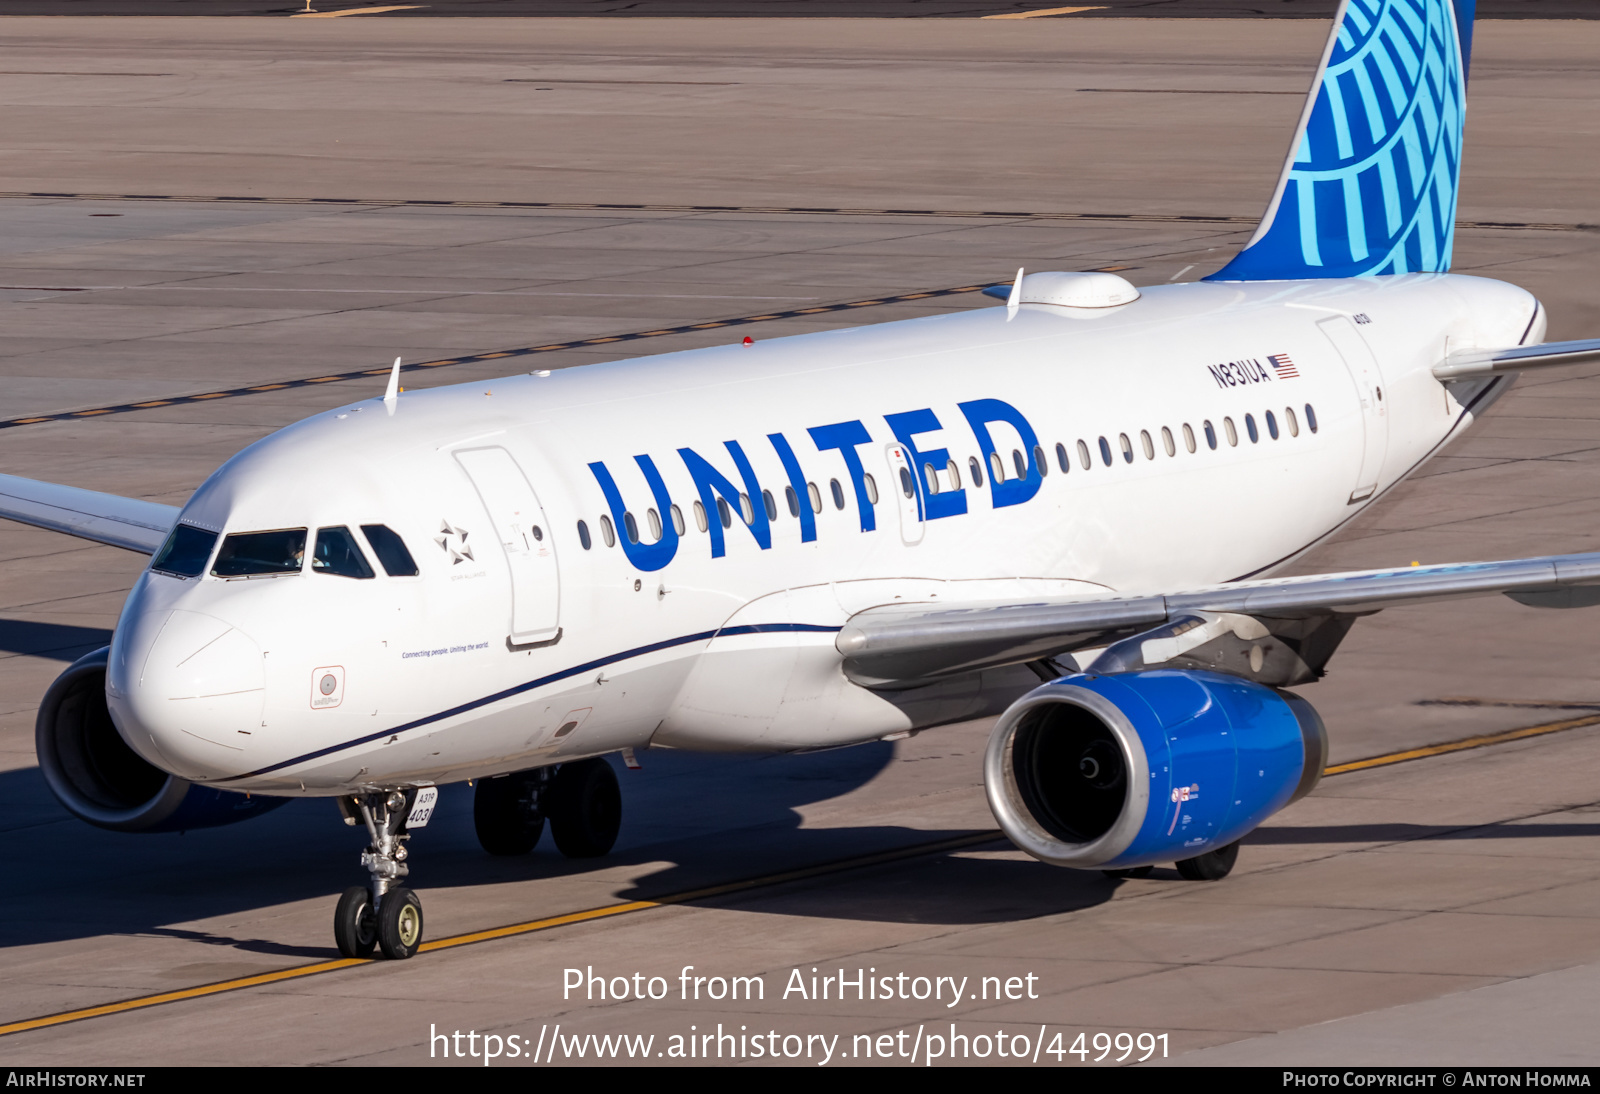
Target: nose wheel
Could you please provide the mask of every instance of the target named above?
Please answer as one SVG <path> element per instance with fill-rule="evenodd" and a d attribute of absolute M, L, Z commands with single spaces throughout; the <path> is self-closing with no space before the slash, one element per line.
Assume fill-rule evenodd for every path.
<path fill-rule="evenodd" d="M 342 894 L 335 911 L 334 935 L 338 950 L 346 958 L 369 959 L 376 948 L 390 959 L 405 959 L 416 953 L 422 941 L 424 922 L 420 900 L 412 890 L 396 883 L 408 874 L 405 824 L 415 792 L 398 790 L 366 793 L 339 801 L 348 823 L 364 822 L 371 841 L 360 858 L 370 875 L 369 886 L 352 886 Z"/>

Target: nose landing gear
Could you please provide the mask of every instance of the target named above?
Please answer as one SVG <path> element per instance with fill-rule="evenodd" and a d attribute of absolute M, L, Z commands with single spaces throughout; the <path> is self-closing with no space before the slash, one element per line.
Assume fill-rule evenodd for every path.
<path fill-rule="evenodd" d="M 391 959 L 410 958 L 420 946 L 423 930 L 421 902 L 411 890 L 395 883 L 408 875 L 405 823 L 416 791 L 370 792 L 339 800 L 347 824 L 355 824 L 358 818 L 367 828 L 371 842 L 360 858 L 371 876 L 369 887 L 353 886 L 342 894 L 335 913 L 335 940 L 341 954 L 349 958 L 370 958 L 375 948 Z"/>

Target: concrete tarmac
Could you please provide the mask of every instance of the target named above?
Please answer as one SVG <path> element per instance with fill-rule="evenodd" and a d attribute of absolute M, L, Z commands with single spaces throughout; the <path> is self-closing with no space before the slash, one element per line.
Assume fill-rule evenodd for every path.
<path fill-rule="evenodd" d="M 459 356 L 991 281 L 1028 269 L 1117 267 L 1140 285 L 1200 277 L 1237 249 L 1270 189 L 1299 100 L 1277 92 L 1303 86 L 1324 32 L 1309 22 L 1030 22 L 1024 33 L 944 20 L 921 22 L 341 21 L 309 31 L 264 21 L 8 20 L 0 82 L 30 106 L 0 121 L 0 417 L 25 417 L 418 360 Z M 1600 962 L 1592 899 L 1600 882 L 1599 729 L 1583 726 L 1518 743 L 1334 777 L 1250 838 L 1234 876 L 1215 886 L 1052 870 L 993 842 L 258 988 L 0 1038 L 0 1062 L 38 1064 L 442 1062 L 429 1028 L 539 1039 L 540 1031 L 671 1036 L 714 1029 L 840 1038 L 833 1060 L 901 1062 L 915 1032 L 1025 1036 L 1052 1065 L 1081 1032 L 1166 1034 L 1168 1059 L 1195 1062 L 1596 1062 L 1584 1016 Z M 0 801 L 12 893 L 0 915 L 1 1023 L 327 959 L 334 895 L 359 879 L 358 843 L 327 802 L 299 802 L 239 828 L 149 838 L 100 833 L 67 817 L 45 790 L 32 758 L 32 711 L 48 683 L 75 655 L 105 643 L 140 557 L 9 524 L 0 533 Z M 627 816 L 617 852 L 599 863 L 569 863 L 545 845 L 523 860 L 490 859 L 475 847 L 467 787 L 446 787 L 439 817 L 415 840 L 415 875 L 433 939 L 992 829 L 977 768 L 988 725 L 968 722 L 899 742 L 801 757 L 733 758 L 654 753 L 623 779 Z M 1462 230 L 1455 268 L 1524 284 L 1551 309 L 1551 338 L 1596 335 L 1596 34 L 1590 23 L 1482 23 L 1478 32 L 1462 217 L 1514 225 Z M 1310 698 L 1329 721 L 1337 761 L 1600 712 L 1592 613 L 1535 611 L 1498 598 L 1386 613 L 1359 623 Z M 1473 433 L 1299 565 L 1304 571 L 1595 549 L 1600 533 L 1600 370 L 1578 368 L 1523 381 Z M 246 443 L 310 413 L 376 394 L 378 382 L 318 385 L 0 430 L 4 471 L 179 504 L 216 465 Z M 814 1000 L 783 990 L 813 968 L 894 975 L 1023 981 L 1038 998 Z M 989 304 L 971 293 L 628 343 L 650 352 Z M 662 977 L 672 992 L 660 1002 L 562 998 L 566 968 Z M 762 977 L 763 1000 L 677 999 L 684 964 L 704 975 Z M 314 198 L 650 204 L 651 210 L 315 203 Z M 408 384 L 492 381 L 510 366 L 482 360 L 409 375 Z M 498 86 L 533 63 L 556 97 L 536 106 Z M 517 359 L 519 369 L 570 366 L 617 355 L 592 346 Z M 921 214 L 748 211 L 782 206 L 928 210 Z M 23 197 L 17 194 L 174 194 L 196 200 Z M 1132 212 L 1169 218 L 1135 223 L 1082 215 Z"/>

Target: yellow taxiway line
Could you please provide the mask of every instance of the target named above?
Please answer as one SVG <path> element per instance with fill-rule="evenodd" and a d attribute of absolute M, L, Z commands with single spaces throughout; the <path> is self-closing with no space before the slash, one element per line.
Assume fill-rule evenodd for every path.
<path fill-rule="evenodd" d="M 643 900 L 623 902 L 423 942 L 418 951 L 428 953 L 735 893 L 993 842 L 1004 837 L 997 828 L 880 852 Z M 17 1021 L 0 1025 L 0 1036 L 54 1026 L 374 964 L 374 959 L 340 958 Z M 1327 767 L 1323 775 L 1332 776 L 1527 739 L 1600 724 L 1600 713 L 1381 755 Z"/>
<path fill-rule="evenodd" d="M 1040 9 L 1023 12 L 1009 13 L 981 16 L 980 19 L 999 20 L 1013 20 L 1072 14 L 1086 11 L 1105 10 L 1106 6 L 1077 6 Z"/>
<path fill-rule="evenodd" d="M 403 10 L 411 10 L 429 6 L 412 4 L 408 5 L 385 6 L 345 9 L 323 12 L 308 10 L 291 14 L 289 18 L 331 18 L 367 14 L 375 14 Z"/>

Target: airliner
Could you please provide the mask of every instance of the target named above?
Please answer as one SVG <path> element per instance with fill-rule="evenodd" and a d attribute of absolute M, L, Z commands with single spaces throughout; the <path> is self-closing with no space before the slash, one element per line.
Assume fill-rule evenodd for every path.
<path fill-rule="evenodd" d="M 623 805 L 611 762 L 649 748 L 791 752 L 902 738 L 937 725 L 999 713 L 982 766 L 989 805 L 1008 838 L 1043 863 L 1128 876 L 1171 862 L 1185 879 L 1218 880 L 1232 869 L 1242 837 L 1316 785 L 1327 755 L 1327 729 L 1295 688 L 1317 680 L 1356 619 L 1381 609 L 1492 593 L 1553 610 L 1600 605 L 1600 553 L 1283 578 L 1273 576 L 1376 502 L 1476 421 L 1524 370 L 1600 360 L 1600 340 L 1547 344 L 1541 303 L 1513 284 L 1450 273 L 1474 0 L 1342 0 L 1266 215 L 1242 251 L 1202 281 L 1137 288 L 1112 272 L 1019 271 L 991 308 L 404 392 L 397 362 L 386 393 L 304 419 L 249 446 L 215 470 L 182 508 L 0 476 L 0 516 L 149 555 L 108 645 L 68 667 L 40 702 L 36 752 L 62 806 L 88 823 L 123 832 L 165 832 L 245 821 L 295 797 L 328 797 L 365 837 L 365 880 L 337 901 L 334 940 L 346 956 L 409 958 L 424 936 L 406 845 L 448 783 L 472 782 L 479 842 L 496 855 L 527 854 L 544 833 L 569 857 L 604 856 L 617 836 Z"/>

